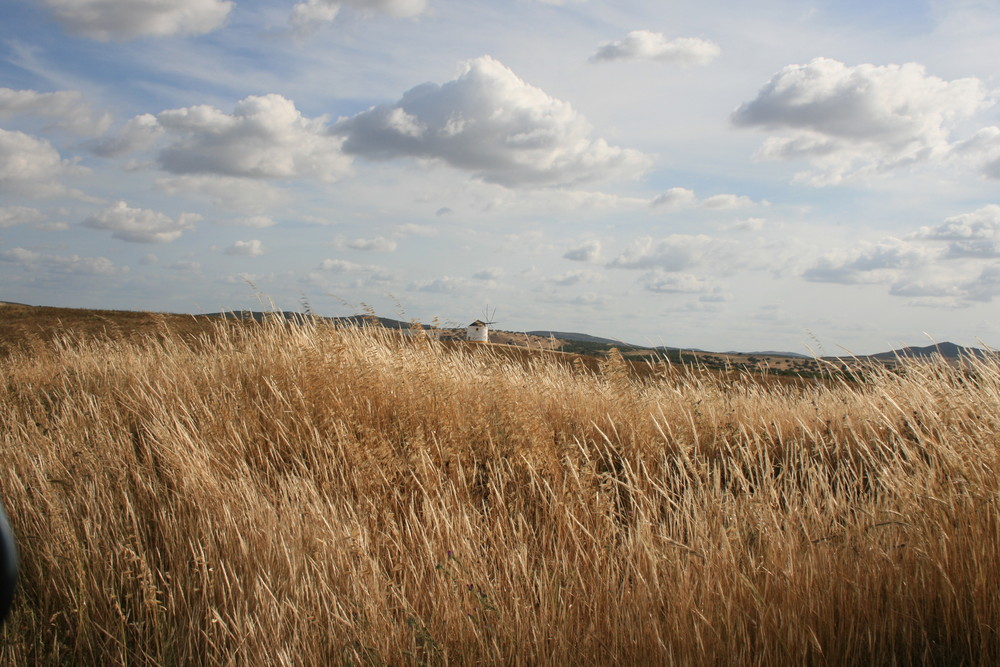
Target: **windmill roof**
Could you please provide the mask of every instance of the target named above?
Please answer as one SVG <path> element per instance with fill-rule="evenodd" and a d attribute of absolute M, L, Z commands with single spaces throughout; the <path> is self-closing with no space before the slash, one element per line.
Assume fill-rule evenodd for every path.
<path fill-rule="evenodd" d="M 473 322 L 468 326 L 486 326 L 486 323 L 482 321 L 477 319 L 477 320 Z"/>

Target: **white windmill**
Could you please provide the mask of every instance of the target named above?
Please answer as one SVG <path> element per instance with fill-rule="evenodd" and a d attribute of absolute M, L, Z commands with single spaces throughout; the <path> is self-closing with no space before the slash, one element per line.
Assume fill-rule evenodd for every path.
<path fill-rule="evenodd" d="M 467 326 L 467 340 L 475 342 L 488 342 L 489 338 L 489 326 L 496 322 L 492 319 L 495 314 L 495 307 L 491 313 L 488 306 L 484 310 L 484 318 L 476 320 Z"/>

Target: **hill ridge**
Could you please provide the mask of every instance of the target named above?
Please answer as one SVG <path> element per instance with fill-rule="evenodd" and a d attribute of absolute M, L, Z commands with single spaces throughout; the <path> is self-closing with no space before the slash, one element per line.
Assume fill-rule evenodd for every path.
<path fill-rule="evenodd" d="M 277 316 L 292 321 L 315 317 L 320 320 L 351 325 L 356 325 L 364 322 L 375 323 L 390 329 L 435 328 L 430 325 L 365 314 L 342 316 L 323 316 L 293 311 L 258 311 L 243 309 L 205 313 L 195 315 L 179 313 L 160 313 L 153 311 L 69 308 L 40 306 L 0 300 L 1 312 L 7 311 L 8 316 L 28 310 L 60 317 L 72 313 L 91 318 L 102 318 L 112 313 L 122 313 L 133 319 L 144 314 L 193 318 L 204 318 L 220 317 L 261 321 L 269 317 Z M 559 331 L 551 329 L 536 329 L 522 332 L 507 332 L 547 338 L 555 338 L 562 341 L 630 348 L 636 350 L 658 350 L 690 353 L 750 356 L 768 356 L 807 359 L 812 357 L 797 353 L 772 351 L 766 352 L 729 352 L 715 353 L 696 348 L 680 348 L 665 346 L 646 346 L 630 343 L 617 339 L 576 332 Z M 997 353 L 993 349 L 962 346 L 949 341 L 922 346 L 906 346 L 888 351 L 865 355 L 823 355 L 824 360 L 845 361 L 853 359 L 863 360 L 892 361 L 899 358 L 926 358 L 939 355 L 947 359 L 970 357 L 984 358 Z M 460 330 L 464 327 L 442 326 L 444 330 Z"/>

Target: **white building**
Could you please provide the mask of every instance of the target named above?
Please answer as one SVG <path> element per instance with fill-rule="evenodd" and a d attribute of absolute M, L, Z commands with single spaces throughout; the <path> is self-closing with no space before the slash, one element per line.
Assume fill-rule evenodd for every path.
<path fill-rule="evenodd" d="M 467 327 L 467 341 L 484 342 L 488 342 L 488 334 L 489 336 L 488 324 L 480 320 L 476 320 Z"/>

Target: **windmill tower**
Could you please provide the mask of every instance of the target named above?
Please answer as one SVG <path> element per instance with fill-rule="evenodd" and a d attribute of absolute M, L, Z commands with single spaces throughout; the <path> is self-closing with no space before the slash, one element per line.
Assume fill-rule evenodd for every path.
<path fill-rule="evenodd" d="M 484 318 L 476 320 L 469 325 L 466 332 L 468 341 L 479 342 L 488 342 L 489 338 L 489 325 L 496 323 L 491 319 L 495 314 L 495 307 L 491 313 L 487 307 L 484 311 Z"/>

